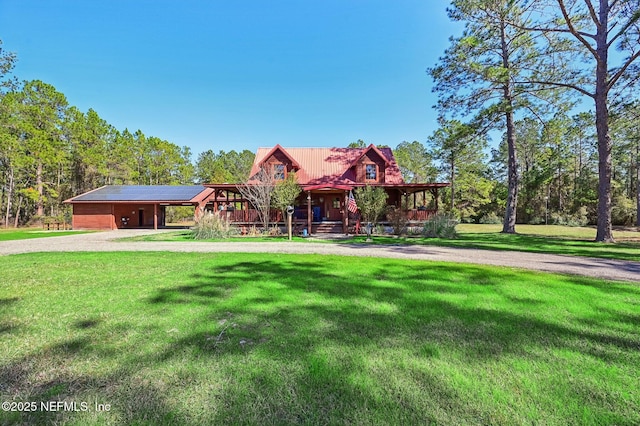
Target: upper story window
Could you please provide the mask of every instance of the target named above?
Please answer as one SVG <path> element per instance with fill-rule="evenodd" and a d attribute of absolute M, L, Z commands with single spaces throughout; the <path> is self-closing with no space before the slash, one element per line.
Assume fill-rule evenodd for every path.
<path fill-rule="evenodd" d="M 378 174 L 377 165 L 375 164 L 366 164 L 365 173 L 365 180 L 370 181 L 377 181 L 378 179 Z"/>
<path fill-rule="evenodd" d="M 274 164 L 273 169 L 273 176 L 274 180 L 284 180 L 285 178 L 285 165 L 283 164 Z"/>

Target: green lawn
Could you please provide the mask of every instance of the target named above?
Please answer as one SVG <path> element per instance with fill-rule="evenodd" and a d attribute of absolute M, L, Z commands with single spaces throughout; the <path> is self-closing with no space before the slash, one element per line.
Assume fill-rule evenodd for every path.
<path fill-rule="evenodd" d="M 0 412 L 0 423 L 113 424 L 541 424 L 640 424 L 640 286 L 629 284 L 481 266 L 384 259 L 258 254 L 117 253 L 46 253 L 3 257 L 0 266 L 0 392 L 2 401 L 63 401 L 89 404 L 87 412 L 26 413 Z M 109 412 L 94 412 L 95 403 L 112 405 Z"/>
<path fill-rule="evenodd" d="M 457 239 L 429 239 L 417 237 L 401 238 L 390 236 L 374 236 L 373 244 L 409 245 L 414 244 L 498 250 L 534 252 L 578 256 L 640 261 L 640 232 L 628 231 L 615 231 L 613 235 L 621 241 L 613 244 L 594 243 L 595 229 L 546 225 L 517 225 L 518 234 L 513 235 L 500 233 L 501 225 L 482 225 L 460 224 L 456 228 L 459 234 Z M 194 241 L 189 230 L 178 231 L 127 238 L 126 241 Z M 287 241 L 286 235 L 279 237 L 263 237 L 259 238 L 241 237 L 233 238 L 223 241 L 250 241 L 254 242 L 273 241 Z M 340 239 L 332 242 L 346 244 L 367 244 L 364 236 L 358 236 L 351 239 Z M 294 241 L 314 241 L 307 238 L 294 237 Z"/>
<path fill-rule="evenodd" d="M 596 231 L 595 227 L 574 227 L 554 225 L 532 225 L 520 224 L 516 226 L 516 231 L 520 234 L 529 235 L 546 236 L 593 241 L 596 235 Z M 457 231 L 464 234 L 475 233 L 498 233 L 502 230 L 502 225 L 490 224 L 459 224 L 455 227 Z M 634 239 L 640 241 L 640 232 L 628 230 L 614 230 L 613 232 L 615 239 L 625 240 Z"/>
<path fill-rule="evenodd" d="M 595 230 L 587 228 L 574 228 L 557 226 L 531 225 L 517 225 L 518 234 L 501 234 L 499 226 L 491 225 L 457 225 L 458 237 L 454 239 L 442 239 L 413 237 L 407 238 L 396 238 L 388 236 L 374 237 L 373 244 L 414 244 L 481 249 L 530 252 L 636 261 L 640 261 L 640 240 L 632 238 L 640 238 L 640 232 L 617 232 L 613 234 L 621 241 L 612 244 L 594 243 Z M 342 243 L 365 243 L 365 236 L 360 236 L 350 240 L 337 240 Z"/>
<path fill-rule="evenodd" d="M 90 232 L 88 231 L 75 231 L 69 230 L 65 231 L 61 230 L 44 230 L 40 228 L 19 228 L 17 229 L 12 228 L 8 229 L 0 229 L 0 241 L 18 240 L 49 237 L 69 235 Z"/>
<path fill-rule="evenodd" d="M 183 230 L 170 231 L 146 235 L 142 235 L 131 237 L 118 238 L 119 241 L 130 241 L 135 242 L 146 241 L 151 242 L 155 241 L 170 242 L 190 242 L 197 241 L 220 242 L 245 242 L 249 241 L 254 242 L 261 242 L 288 241 L 288 235 L 252 237 L 246 236 L 238 236 L 225 239 L 195 240 L 191 231 L 187 229 L 181 229 Z M 305 238 L 297 236 L 293 236 L 292 241 L 298 242 L 309 241 L 309 238 Z"/>

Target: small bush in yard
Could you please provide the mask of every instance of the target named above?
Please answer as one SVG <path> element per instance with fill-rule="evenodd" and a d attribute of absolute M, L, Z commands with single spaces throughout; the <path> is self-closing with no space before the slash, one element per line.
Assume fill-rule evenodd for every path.
<path fill-rule="evenodd" d="M 393 206 L 388 208 L 387 213 L 387 217 L 390 223 L 393 228 L 393 235 L 400 235 L 405 232 L 408 221 L 407 215 L 402 209 L 398 207 Z"/>
<path fill-rule="evenodd" d="M 232 226 L 229 220 L 220 216 L 219 214 L 207 213 L 200 218 L 192 229 L 193 237 L 195 239 L 206 239 L 229 238 L 238 234 L 238 229 Z"/>
<path fill-rule="evenodd" d="M 454 227 L 459 223 L 452 215 L 446 214 L 439 214 L 425 222 L 422 233 L 425 238 L 444 238 L 451 239 L 457 237 L 457 233 Z"/>
<path fill-rule="evenodd" d="M 479 219 L 479 223 L 482 224 L 500 224 L 502 223 L 502 219 L 492 212 L 491 212 L 484 215 Z"/>
<path fill-rule="evenodd" d="M 269 227 L 268 234 L 270 236 L 277 236 L 282 235 L 282 231 L 280 227 L 277 225 L 275 225 L 270 228 Z"/>

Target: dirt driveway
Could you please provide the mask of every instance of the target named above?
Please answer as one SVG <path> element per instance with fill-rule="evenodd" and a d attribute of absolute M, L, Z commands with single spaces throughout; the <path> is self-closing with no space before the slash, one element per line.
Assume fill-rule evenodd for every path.
<path fill-rule="evenodd" d="M 428 246 L 384 245 L 369 246 L 360 244 L 333 244 L 312 242 L 304 243 L 275 242 L 271 243 L 233 242 L 134 242 L 114 241 L 118 238 L 155 233 L 164 231 L 142 230 L 118 230 L 113 231 L 26 240 L 6 241 L 0 242 L 0 255 L 41 252 L 116 251 L 162 251 L 185 252 L 231 252 L 311 254 L 376 257 L 427 260 L 468 263 L 501 266 L 593 277 L 611 280 L 640 282 L 640 262 L 518 252 L 510 252 Z"/>

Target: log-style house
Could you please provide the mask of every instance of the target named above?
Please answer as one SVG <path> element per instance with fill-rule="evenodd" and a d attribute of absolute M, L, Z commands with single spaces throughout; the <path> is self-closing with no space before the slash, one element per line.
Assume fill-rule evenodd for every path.
<path fill-rule="evenodd" d="M 438 211 L 438 192 L 440 188 L 448 186 L 448 183 L 405 183 L 390 148 L 379 148 L 373 145 L 363 148 L 285 148 L 277 144 L 274 148 L 258 148 L 250 176 L 255 176 L 261 169 L 265 169 L 276 181 L 285 179 L 288 173 L 294 172 L 303 192 L 296 201 L 294 215 L 298 223 L 303 223 L 310 233 L 323 232 L 341 232 L 348 233 L 354 225 L 355 216 L 348 211 L 347 206 L 349 194 L 353 189 L 367 185 L 383 187 L 388 195 L 388 205 L 402 208 L 410 221 L 423 222 L 433 216 Z M 222 208 L 229 219 L 236 223 L 244 225 L 255 223 L 257 219 L 256 211 L 241 196 L 235 184 L 204 184 L 216 192 L 212 199 L 212 210 L 221 212 Z M 273 210 L 272 222 L 282 222 L 281 213 Z"/>
<path fill-rule="evenodd" d="M 285 179 L 288 174 L 294 172 L 303 192 L 295 202 L 294 217 L 298 225 L 306 229 L 308 233 L 327 232 L 349 232 L 355 224 L 356 217 L 347 210 L 349 195 L 353 189 L 367 185 L 384 188 L 388 195 L 388 205 L 402 208 L 409 221 L 422 222 L 435 215 L 438 209 L 438 191 L 449 183 L 405 183 L 390 148 L 379 148 L 373 145 L 363 148 L 287 148 L 277 145 L 271 148 L 258 148 L 248 182 L 263 168 L 276 181 Z M 223 214 L 231 221 L 239 226 L 250 226 L 258 222 L 257 212 L 251 204 L 243 198 L 239 190 L 239 184 L 222 184 L 208 183 L 201 186 L 105 186 L 67 200 L 73 207 L 73 229 L 159 228 L 165 225 L 165 206 L 180 205 L 193 206 L 196 219 L 207 210 Z M 271 214 L 271 223 L 284 222 L 280 212 L 273 210 Z"/>

